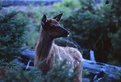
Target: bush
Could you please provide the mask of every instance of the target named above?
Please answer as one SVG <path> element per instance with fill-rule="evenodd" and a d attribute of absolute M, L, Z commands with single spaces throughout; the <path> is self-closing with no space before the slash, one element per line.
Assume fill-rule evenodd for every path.
<path fill-rule="evenodd" d="M 112 14 L 111 12 L 112 18 L 111 23 L 115 24 L 113 25 L 116 29 L 117 30 L 113 33 L 110 33 L 111 40 L 113 49 L 112 48 L 113 57 L 117 59 L 118 59 L 119 62 L 121 62 L 120 58 L 121 59 L 120 53 L 121 55 L 121 45 L 120 47 L 121 43 L 121 37 L 120 39 L 121 35 L 121 13 L 120 15 L 121 11 L 121 8 L 120 10 L 121 4 L 120 0 L 113 0 L 112 3 L 111 7 L 112 9 Z"/>
<path fill-rule="evenodd" d="M 62 12 L 64 13 L 64 17 L 63 18 L 65 19 L 71 15 L 72 15 L 72 11 L 77 9 L 82 7 L 81 6 L 81 5 L 79 0 L 62 0 L 64 1 L 53 4 L 53 7 L 57 10 L 55 11 Z"/>
<path fill-rule="evenodd" d="M 73 81 L 75 74 L 76 73 L 74 73 L 70 71 L 69 71 L 71 67 L 70 66 L 66 64 L 66 61 L 62 62 L 58 65 L 52 68 L 47 74 L 48 75 L 43 75 L 41 71 L 40 70 L 36 68 L 32 68 L 31 70 L 24 70 L 19 66 L 13 63 L 14 62 L 8 63 L 3 63 L 1 60 L 0 65 L 0 81 L 3 82 L 11 82 L 9 81 L 14 82 L 73 82 Z"/>
<path fill-rule="evenodd" d="M 28 22 L 28 20 L 25 14 L 17 12 L 11 12 L 5 15 L 0 15 L 0 56 L 1 54 L 0 59 L 8 60 L 6 61 L 11 60 L 15 58 L 15 54 L 19 53 L 19 48 L 25 45 L 26 39 L 27 41 L 26 37 L 26 33 L 27 29 L 26 27 Z"/>
<path fill-rule="evenodd" d="M 37 29 L 40 28 L 40 25 L 38 25 L 35 23 L 34 23 L 32 19 L 30 20 L 29 21 L 29 22 L 26 27 L 27 27 L 26 38 L 26 46 L 29 48 L 34 49 L 35 47 L 35 46 L 37 39 L 38 36 L 40 31 Z"/>
<path fill-rule="evenodd" d="M 105 55 L 109 53 L 110 43 L 111 42 L 107 42 L 109 38 L 108 35 L 108 29 L 109 29 L 111 28 L 106 26 L 108 26 L 108 20 L 105 19 L 105 14 L 99 10 L 83 10 L 85 11 L 78 9 L 77 11 L 73 11 L 73 14 L 69 17 L 63 21 L 64 27 L 69 27 L 68 29 L 72 30 L 71 31 L 71 36 L 75 41 L 79 43 L 79 45 L 83 48 L 89 49 L 93 49 L 96 53 L 94 53 L 98 55 L 98 57 L 96 57 L 96 58 L 100 57 L 99 58 L 101 58 L 96 60 L 102 62 L 103 62 L 107 61 L 104 59 L 102 59 L 107 57 L 104 57 L 108 55 Z M 102 56 L 103 54 L 103 57 L 101 57 L 99 56 Z M 107 44 L 106 46 L 104 45 Z"/>
<path fill-rule="evenodd" d="M 2 1 L 0 1 L 0 11 L 2 8 Z"/>

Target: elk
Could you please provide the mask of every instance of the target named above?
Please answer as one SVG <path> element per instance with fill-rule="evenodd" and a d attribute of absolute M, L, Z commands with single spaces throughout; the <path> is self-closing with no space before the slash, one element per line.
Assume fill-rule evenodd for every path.
<path fill-rule="evenodd" d="M 55 56 L 58 56 L 58 59 L 56 60 L 64 61 L 62 60 L 67 59 L 68 63 L 69 61 L 71 65 L 72 64 L 74 72 L 78 72 L 78 73 L 75 77 L 73 82 L 82 82 L 82 56 L 80 52 L 75 48 L 69 47 L 66 46 L 66 47 L 59 46 L 54 43 L 54 39 L 61 37 L 67 37 L 69 33 L 69 31 L 68 31 L 59 24 L 59 22 L 61 18 L 62 14 L 60 14 L 56 16 L 55 17 L 50 19 L 51 18 L 47 18 L 46 15 L 43 15 L 41 22 L 41 26 L 42 26 L 40 33 L 39 40 L 37 42 L 35 50 L 36 50 L 36 55 L 34 61 L 34 66 L 37 67 L 45 74 L 55 65 L 57 65 L 57 62 L 55 60 Z M 44 60 L 46 61 L 42 64 L 39 63 L 42 61 Z"/>

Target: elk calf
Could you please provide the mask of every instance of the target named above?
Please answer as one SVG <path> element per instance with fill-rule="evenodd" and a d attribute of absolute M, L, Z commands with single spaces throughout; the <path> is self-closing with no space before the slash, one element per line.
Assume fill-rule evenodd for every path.
<path fill-rule="evenodd" d="M 82 82 L 82 56 L 80 52 L 76 49 L 71 47 L 62 47 L 55 44 L 53 40 L 56 38 L 63 37 L 67 37 L 69 33 L 65 28 L 61 27 L 61 24 L 60 26 L 59 22 L 61 18 L 62 14 L 60 14 L 56 16 L 52 19 L 47 19 L 46 15 L 43 15 L 41 23 L 42 26 L 40 34 L 39 39 L 36 46 L 36 55 L 34 61 L 34 66 L 35 66 L 41 69 L 43 73 L 45 73 L 46 74 L 53 66 L 58 64 L 59 63 L 55 60 L 61 61 L 65 61 L 63 60 L 66 59 L 68 63 L 72 65 L 72 68 L 74 72 L 78 72 L 78 73 L 75 77 L 74 82 Z M 42 61 L 45 60 L 46 62 L 42 64 L 40 64 L 40 61 Z M 57 58 L 59 59 L 56 59 Z"/>

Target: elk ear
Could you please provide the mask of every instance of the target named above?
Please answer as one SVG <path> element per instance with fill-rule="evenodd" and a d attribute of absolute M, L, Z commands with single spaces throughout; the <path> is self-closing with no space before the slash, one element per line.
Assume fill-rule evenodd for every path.
<path fill-rule="evenodd" d="M 46 22 L 47 18 L 45 14 L 44 14 L 41 21 L 41 22 L 43 26 Z"/>
<path fill-rule="evenodd" d="M 63 13 L 62 13 L 58 15 L 53 18 L 56 19 L 58 21 L 60 21 L 61 17 L 62 17 Z"/>

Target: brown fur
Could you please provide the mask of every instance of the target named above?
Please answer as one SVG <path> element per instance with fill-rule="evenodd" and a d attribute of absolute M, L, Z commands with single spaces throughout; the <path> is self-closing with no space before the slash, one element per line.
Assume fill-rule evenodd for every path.
<path fill-rule="evenodd" d="M 36 47 L 36 54 L 34 62 L 34 66 L 39 67 L 43 72 L 45 74 L 54 66 L 58 64 L 59 64 L 60 61 L 64 61 L 65 59 L 67 60 L 67 64 L 71 64 L 72 66 L 73 67 L 69 69 L 71 69 L 75 72 L 78 72 L 77 76 L 75 76 L 74 82 L 82 82 L 82 56 L 80 52 L 76 49 L 71 47 L 62 47 L 55 44 L 53 40 L 55 39 L 51 37 L 57 37 L 57 36 L 52 36 L 52 34 L 51 32 L 53 32 L 53 34 L 55 34 L 57 33 L 53 31 L 58 31 L 59 34 L 59 30 L 53 30 L 49 29 L 49 33 L 51 33 L 51 34 L 48 34 L 48 30 L 46 28 L 46 31 L 43 27 L 40 33 L 41 34 L 37 44 Z M 49 28 L 51 27 L 49 26 L 53 24 L 58 25 L 58 22 L 55 20 L 47 20 L 46 24 L 48 27 Z M 41 64 L 40 65 L 41 60 L 42 62 L 44 59 L 45 63 Z M 61 36 L 58 36 L 58 38 L 59 37 Z M 64 30 L 63 28 L 62 30 Z"/>

